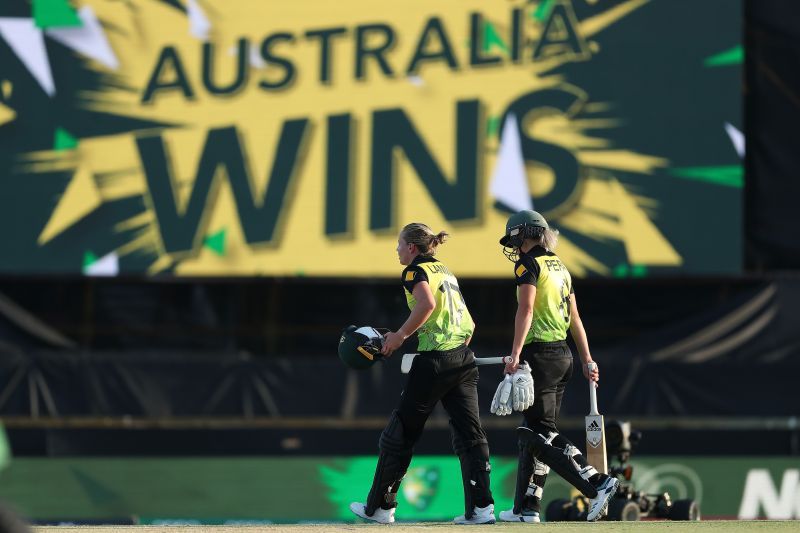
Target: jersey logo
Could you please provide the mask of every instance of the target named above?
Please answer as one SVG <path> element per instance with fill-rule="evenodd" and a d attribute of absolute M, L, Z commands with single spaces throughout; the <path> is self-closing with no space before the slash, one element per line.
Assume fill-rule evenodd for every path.
<path fill-rule="evenodd" d="M 413 281 L 414 277 L 415 279 L 416 272 L 414 271 L 407 271 L 405 275 L 405 281 Z"/>
<path fill-rule="evenodd" d="M 515 273 L 517 277 L 519 277 L 523 276 L 527 271 L 527 270 L 524 265 L 521 264 L 516 268 Z"/>

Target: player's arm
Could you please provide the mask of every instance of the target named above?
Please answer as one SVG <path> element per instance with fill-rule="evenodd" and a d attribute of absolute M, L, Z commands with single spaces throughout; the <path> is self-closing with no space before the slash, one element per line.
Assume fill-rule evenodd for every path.
<path fill-rule="evenodd" d="M 536 293 L 536 286 L 531 284 L 523 284 L 519 285 L 518 296 L 518 307 L 515 315 L 514 328 L 514 337 L 511 354 L 512 361 L 506 365 L 505 373 L 512 373 L 516 371 L 519 364 L 520 355 L 526 338 L 531 325 L 533 314 L 533 309 Z"/>
<path fill-rule="evenodd" d="M 404 324 L 395 332 L 391 332 L 387 333 L 384 339 L 382 353 L 388 355 L 402 345 L 404 341 L 425 323 L 432 313 L 435 308 L 435 301 L 429 285 L 427 281 L 420 281 L 415 284 L 412 293 L 416 301 L 416 304 Z"/>
<path fill-rule="evenodd" d="M 589 348 L 588 339 L 578 311 L 575 293 L 570 293 L 570 316 L 571 320 L 570 327 L 570 332 L 578 351 L 582 364 L 583 373 L 586 378 L 595 381 L 599 381 L 599 372 L 596 365 L 590 375 L 587 367 L 588 363 L 593 362 Z"/>

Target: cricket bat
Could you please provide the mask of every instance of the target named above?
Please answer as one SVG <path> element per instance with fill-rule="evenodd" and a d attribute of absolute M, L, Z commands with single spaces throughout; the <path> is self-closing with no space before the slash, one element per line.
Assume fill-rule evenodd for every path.
<path fill-rule="evenodd" d="M 605 437 L 604 422 L 603 416 L 598 411 L 596 393 L 596 382 L 589 380 L 590 398 L 590 413 L 585 418 L 587 460 L 590 465 L 594 466 L 597 471 L 604 474 L 608 472 Z M 590 372 L 596 367 L 595 363 L 589 363 L 588 368 Z"/>
<path fill-rule="evenodd" d="M 479 366 L 483 365 L 508 364 L 511 360 L 511 356 L 506 356 L 504 357 L 495 357 L 475 358 L 475 364 Z M 401 363 L 401 371 L 404 375 L 410 372 L 414 359 L 419 353 L 407 353 L 403 355 Z"/>

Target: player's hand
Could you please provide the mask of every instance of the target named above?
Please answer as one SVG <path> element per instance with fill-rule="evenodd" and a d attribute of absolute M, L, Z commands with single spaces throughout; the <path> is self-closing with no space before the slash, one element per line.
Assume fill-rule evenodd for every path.
<path fill-rule="evenodd" d="M 404 342 L 406 338 L 402 335 L 396 332 L 388 332 L 384 337 L 383 341 L 383 345 L 381 353 L 386 356 L 390 356 L 392 352 L 398 349 Z"/>
<path fill-rule="evenodd" d="M 519 359 L 519 355 L 515 356 L 511 356 L 511 361 L 507 363 L 504 369 L 504 374 L 514 374 L 519 367 L 520 362 Z"/>
<path fill-rule="evenodd" d="M 591 381 L 598 382 L 599 380 L 599 365 L 593 361 L 589 361 L 589 363 L 594 362 L 595 366 L 591 374 L 588 369 L 588 363 L 583 363 L 583 373 L 586 379 Z"/>

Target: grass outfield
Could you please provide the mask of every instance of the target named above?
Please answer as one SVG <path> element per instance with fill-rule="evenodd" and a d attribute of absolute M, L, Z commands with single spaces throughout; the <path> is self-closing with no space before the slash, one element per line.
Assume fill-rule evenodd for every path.
<path fill-rule="evenodd" d="M 687 522 L 650 521 L 646 522 L 618 522 L 580 523 L 523 524 L 507 523 L 483 526 L 457 526 L 441 523 L 380 525 L 376 524 L 358 524 L 281 525 L 265 526 L 42 526 L 33 529 L 38 533 L 116 533 L 122 531 L 129 533 L 158 533 L 166 531 L 170 533 L 186 532 L 193 533 L 323 533 L 339 531 L 377 531 L 386 527 L 385 531 L 393 533 L 413 533 L 442 532 L 463 533 L 496 532 L 517 532 L 530 531 L 532 527 L 538 532 L 565 533 L 596 531 L 601 532 L 630 533 L 694 532 L 705 533 L 749 533 L 796 532 L 800 530 L 800 521 L 729 521 Z"/>

